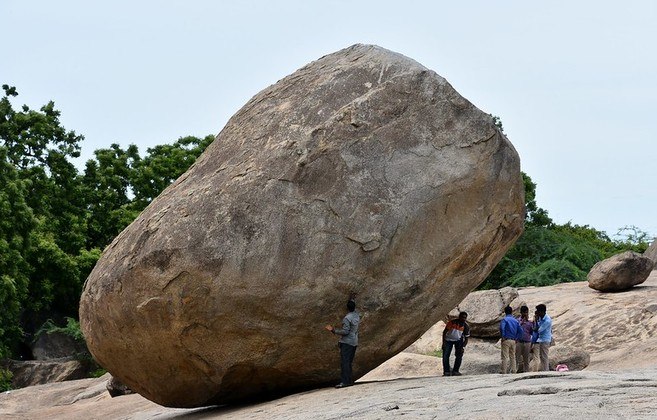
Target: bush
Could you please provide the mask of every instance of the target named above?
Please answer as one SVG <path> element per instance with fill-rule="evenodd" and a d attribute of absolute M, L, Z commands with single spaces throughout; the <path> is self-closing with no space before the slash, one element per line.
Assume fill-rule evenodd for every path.
<path fill-rule="evenodd" d="M 574 281 L 585 281 L 588 273 L 594 264 L 612 255 L 628 250 L 642 251 L 647 246 L 647 242 L 636 242 L 647 236 L 636 233 L 636 227 L 624 241 L 612 241 L 605 233 L 586 226 L 572 225 L 568 223 L 563 225 L 538 226 L 527 223 L 525 231 L 478 289 L 496 289 L 507 286 L 523 287 L 528 286 L 541 286 Z"/>
<path fill-rule="evenodd" d="M 47 320 L 36 333 L 35 338 L 43 334 L 49 334 L 57 332 L 67 335 L 71 337 L 76 341 L 81 343 L 85 343 L 83 335 L 78 321 L 70 317 L 66 317 L 66 326 L 62 327 L 57 326 L 51 319 Z"/>
<path fill-rule="evenodd" d="M 587 272 L 581 270 L 571 262 L 563 259 L 550 259 L 536 266 L 530 266 L 510 279 L 509 285 L 515 287 L 538 286 L 547 286 L 565 282 L 573 282 L 586 280 Z"/>
<path fill-rule="evenodd" d="M 4 392 L 12 389 L 11 385 L 11 381 L 13 376 L 11 372 L 9 370 L 2 368 L 0 368 L 0 392 Z"/>

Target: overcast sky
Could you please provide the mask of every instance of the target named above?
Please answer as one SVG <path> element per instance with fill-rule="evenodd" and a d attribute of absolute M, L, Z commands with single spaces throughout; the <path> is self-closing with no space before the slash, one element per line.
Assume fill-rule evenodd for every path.
<path fill-rule="evenodd" d="M 82 160 L 90 158 L 95 150 L 117 143 L 124 147 L 134 142 L 143 153 L 147 147 L 172 142 L 181 136 L 217 134 L 236 111 L 254 94 L 314 59 L 356 43 L 376 44 L 412 58 L 446 78 L 460 93 L 484 111 L 501 117 L 506 133 L 520 154 L 523 169 L 538 185 L 537 202 L 559 223 L 587 224 L 613 235 L 622 227 L 630 224 L 657 236 L 657 1 L 549 1 L 545 2 L 472 0 L 468 1 L 217 1 L 58 1 L 0 0 L 0 84 L 16 85 L 19 95 L 13 103 L 37 108 L 54 99 L 65 127 L 85 136 Z"/>

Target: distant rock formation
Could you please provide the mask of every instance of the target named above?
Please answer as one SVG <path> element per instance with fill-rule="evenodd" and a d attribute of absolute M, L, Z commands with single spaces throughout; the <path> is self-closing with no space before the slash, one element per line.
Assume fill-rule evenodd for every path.
<path fill-rule="evenodd" d="M 654 270 L 657 266 L 657 238 L 655 238 L 648 248 L 643 254 L 646 257 L 650 258 L 653 262 L 654 263 L 653 268 Z"/>
<path fill-rule="evenodd" d="M 458 318 L 459 311 L 464 311 L 468 313 L 468 323 L 471 329 L 471 336 L 482 338 L 494 338 L 499 337 L 499 324 L 505 314 L 504 309 L 518 297 L 518 291 L 514 288 L 510 287 L 506 287 L 501 289 L 477 291 L 471 293 L 448 314 L 448 319 L 453 319 Z"/>
<path fill-rule="evenodd" d="M 524 229 L 523 187 L 518 154 L 490 117 L 458 94 L 446 80 L 411 59 L 376 46 L 355 45 L 315 61 L 256 95 L 236 114 L 194 165 L 160 196 L 107 247 L 85 284 L 80 306 L 81 326 L 91 352 L 102 366 L 137 393 L 165 406 L 187 407 L 230 402 L 334 384 L 340 379 L 336 339 L 321 328 L 328 322 L 340 322 L 348 295 L 355 292 L 363 320 L 354 373 L 358 378 L 408 346 L 481 283 Z"/>
<path fill-rule="evenodd" d="M 654 265 L 654 261 L 647 257 L 632 251 L 626 251 L 599 262 L 592 267 L 587 276 L 589 287 L 602 292 L 614 292 L 626 290 L 636 285 L 643 283 L 648 277 Z"/>
<path fill-rule="evenodd" d="M 7 360 L 3 362 L 4 367 L 12 372 L 12 380 L 11 384 L 12 388 L 20 388 L 49 383 L 80 379 L 88 377 L 89 368 L 88 363 L 70 357 L 57 359 L 21 361 L 17 360 Z"/>

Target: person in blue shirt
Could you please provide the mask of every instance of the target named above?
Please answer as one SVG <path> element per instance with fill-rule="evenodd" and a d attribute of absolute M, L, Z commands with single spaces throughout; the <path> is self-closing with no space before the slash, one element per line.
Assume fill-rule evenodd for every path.
<path fill-rule="evenodd" d="M 546 312 L 546 304 L 540 304 L 536 306 L 536 310 L 534 331 L 536 335 L 536 342 L 535 346 L 538 346 L 540 358 L 539 371 L 549 371 L 549 350 L 552 340 L 552 321 Z"/>
<path fill-rule="evenodd" d="M 516 342 L 522 338 L 522 330 L 518 321 L 512 314 L 513 310 L 509 305 L 505 309 L 505 316 L 500 323 L 501 347 L 501 374 L 516 373 L 517 369 L 516 360 Z"/>

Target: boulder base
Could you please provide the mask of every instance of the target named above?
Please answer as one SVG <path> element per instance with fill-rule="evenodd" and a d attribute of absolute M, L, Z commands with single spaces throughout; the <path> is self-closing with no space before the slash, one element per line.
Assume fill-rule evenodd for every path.
<path fill-rule="evenodd" d="M 218 404 L 336 384 L 340 374 L 337 338 L 323 329 L 324 324 L 341 322 L 349 294 L 356 293 L 363 324 L 353 372 L 356 379 L 407 347 L 481 283 L 523 230 L 523 189 L 518 154 L 490 117 L 458 94 L 443 78 L 409 58 L 375 46 L 356 45 L 315 61 L 254 96 L 230 121 L 194 165 L 145 209 L 106 249 L 86 282 L 80 305 L 81 324 L 89 349 L 100 364 L 129 388 L 162 405 L 184 407 Z"/>

